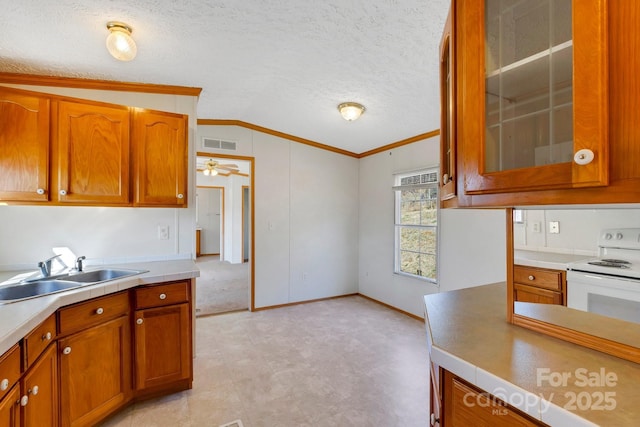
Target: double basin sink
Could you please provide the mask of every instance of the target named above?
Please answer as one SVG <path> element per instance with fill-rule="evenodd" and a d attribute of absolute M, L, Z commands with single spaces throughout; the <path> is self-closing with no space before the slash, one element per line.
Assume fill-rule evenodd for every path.
<path fill-rule="evenodd" d="M 60 275 L 50 277 L 28 280 L 23 283 L 8 286 L 4 287 L 0 287 L 0 303 L 14 302 L 36 297 L 42 296 L 86 286 L 123 278 L 147 272 L 147 270 L 107 269 L 100 269 L 91 271 Z"/>

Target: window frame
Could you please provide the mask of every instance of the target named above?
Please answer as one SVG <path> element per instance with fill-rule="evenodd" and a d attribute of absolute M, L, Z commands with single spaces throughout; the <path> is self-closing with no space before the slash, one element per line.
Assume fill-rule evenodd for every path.
<path fill-rule="evenodd" d="M 409 277 L 429 283 L 437 284 L 439 265 L 438 253 L 439 239 L 439 205 L 438 201 L 439 193 L 438 177 L 439 169 L 436 167 L 427 167 L 407 172 L 398 173 L 394 174 L 394 238 L 394 274 Z M 433 254 L 429 252 L 417 252 L 420 254 L 433 255 L 435 259 L 435 272 L 434 277 L 428 277 L 404 271 L 402 271 L 401 260 L 401 255 L 402 249 L 400 245 L 401 235 L 402 228 L 411 228 L 423 230 L 432 230 L 436 240 L 433 250 Z M 402 190 L 409 190 L 411 189 L 430 189 L 434 190 L 434 197 L 429 199 L 435 201 L 435 225 L 407 224 L 402 224 L 400 218 L 402 199 Z M 431 181 L 412 184 L 401 184 L 402 178 L 412 177 L 417 175 L 421 176 L 425 175 L 429 175 L 435 179 Z"/>

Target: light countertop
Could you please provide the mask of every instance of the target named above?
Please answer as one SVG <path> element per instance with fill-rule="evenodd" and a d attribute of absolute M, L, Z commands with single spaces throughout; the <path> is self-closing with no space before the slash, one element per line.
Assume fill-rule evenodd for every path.
<path fill-rule="evenodd" d="M 124 290 L 141 285 L 178 280 L 195 278 L 201 274 L 192 260 L 170 260 L 167 261 L 142 262 L 96 266 L 86 269 L 86 271 L 105 268 L 117 268 L 141 270 L 148 270 L 148 272 L 98 284 L 84 286 L 67 291 L 8 304 L 0 304 L 0 356 L 9 349 L 60 307 Z M 3 272 L 1 275 L 7 278 L 14 274 Z"/>
<path fill-rule="evenodd" d="M 482 389 L 499 397 L 533 417 L 551 426 L 640 426 L 640 365 L 550 337 L 506 322 L 506 284 L 500 283 L 489 285 L 425 296 L 427 338 L 431 361 Z"/>
<path fill-rule="evenodd" d="M 580 261 L 587 259 L 594 258 L 594 256 L 548 252 L 544 252 L 525 250 L 520 250 L 516 249 L 514 252 L 514 264 L 526 266 L 559 270 L 566 270 L 569 263 Z"/>

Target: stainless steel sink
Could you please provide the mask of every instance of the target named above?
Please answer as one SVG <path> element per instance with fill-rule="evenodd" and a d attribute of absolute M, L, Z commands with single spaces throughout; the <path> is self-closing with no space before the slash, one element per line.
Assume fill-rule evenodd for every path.
<path fill-rule="evenodd" d="M 14 301 L 26 299 L 38 296 L 51 294 L 83 286 L 81 283 L 56 280 L 41 280 L 39 281 L 16 285 L 0 288 L 0 301 Z"/>
<path fill-rule="evenodd" d="M 137 270 L 115 269 L 101 269 L 97 270 L 73 274 L 64 277 L 60 277 L 58 280 L 73 282 L 77 282 L 85 284 L 90 283 L 99 283 L 126 277 L 146 272 L 146 270 Z"/>
<path fill-rule="evenodd" d="M 122 278 L 148 272 L 148 270 L 106 269 L 96 270 L 72 274 L 59 275 L 47 278 L 31 279 L 27 282 L 9 286 L 0 287 L 0 302 L 14 302 L 22 300 L 51 294 L 84 286 L 92 285 Z"/>

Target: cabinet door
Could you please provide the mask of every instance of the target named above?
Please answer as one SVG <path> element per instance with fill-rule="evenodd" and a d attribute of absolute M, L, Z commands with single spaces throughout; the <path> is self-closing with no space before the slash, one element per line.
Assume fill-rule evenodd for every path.
<path fill-rule="evenodd" d="M 187 206 L 187 171 L 188 167 L 186 131 L 187 125 L 187 116 L 175 114 L 143 110 L 135 110 L 134 115 L 133 140 L 135 157 L 135 206 Z"/>
<path fill-rule="evenodd" d="M 54 426 L 58 425 L 58 406 L 57 373 L 57 348 L 54 342 L 46 351 L 38 361 L 28 372 L 23 379 L 23 396 L 27 397 L 26 403 L 23 407 L 23 414 L 24 424 L 26 427 L 37 426 Z"/>
<path fill-rule="evenodd" d="M 0 96 L 0 200 L 7 201 L 47 201 L 49 197 L 49 135 L 50 103 L 48 98 L 13 91 L 1 88 Z"/>
<path fill-rule="evenodd" d="M 98 104 L 60 101 L 57 105 L 57 136 L 55 146 L 55 187 L 57 201 L 61 203 L 81 203 L 106 205 L 113 204 L 129 204 L 129 160 L 130 156 L 129 133 L 129 111 L 127 107 L 114 106 L 109 107 Z"/>
<path fill-rule="evenodd" d="M 15 385 L 4 398 L 0 399 L 0 425 L 10 427 L 20 427 L 20 392 L 19 385 Z"/>
<path fill-rule="evenodd" d="M 545 189 L 604 186 L 609 180 L 607 30 L 606 0 L 564 1 L 534 0 L 519 3 L 491 1 L 459 0 L 456 4 L 456 51 L 459 68 L 457 134 L 464 160 L 464 193 L 476 194 Z"/>
<path fill-rule="evenodd" d="M 134 339 L 135 343 L 135 366 L 136 390 L 142 390 L 152 387 L 166 385 L 179 381 L 192 378 L 191 341 L 190 312 L 188 303 L 135 311 Z"/>
<path fill-rule="evenodd" d="M 440 200 L 448 200 L 456 197 L 456 155 L 455 132 L 455 80 L 454 63 L 455 63 L 453 30 L 453 11 L 450 11 L 446 21 L 440 45 L 440 84 L 441 106 L 441 120 L 440 139 L 441 143 L 440 162 Z"/>
<path fill-rule="evenodd" d="M 129 316 L 124 316 L 59 340 L 61 421 L 63 426 L 81 426 L 92 425 L 127 402 L 131 394 L 131 354 Z"/>

